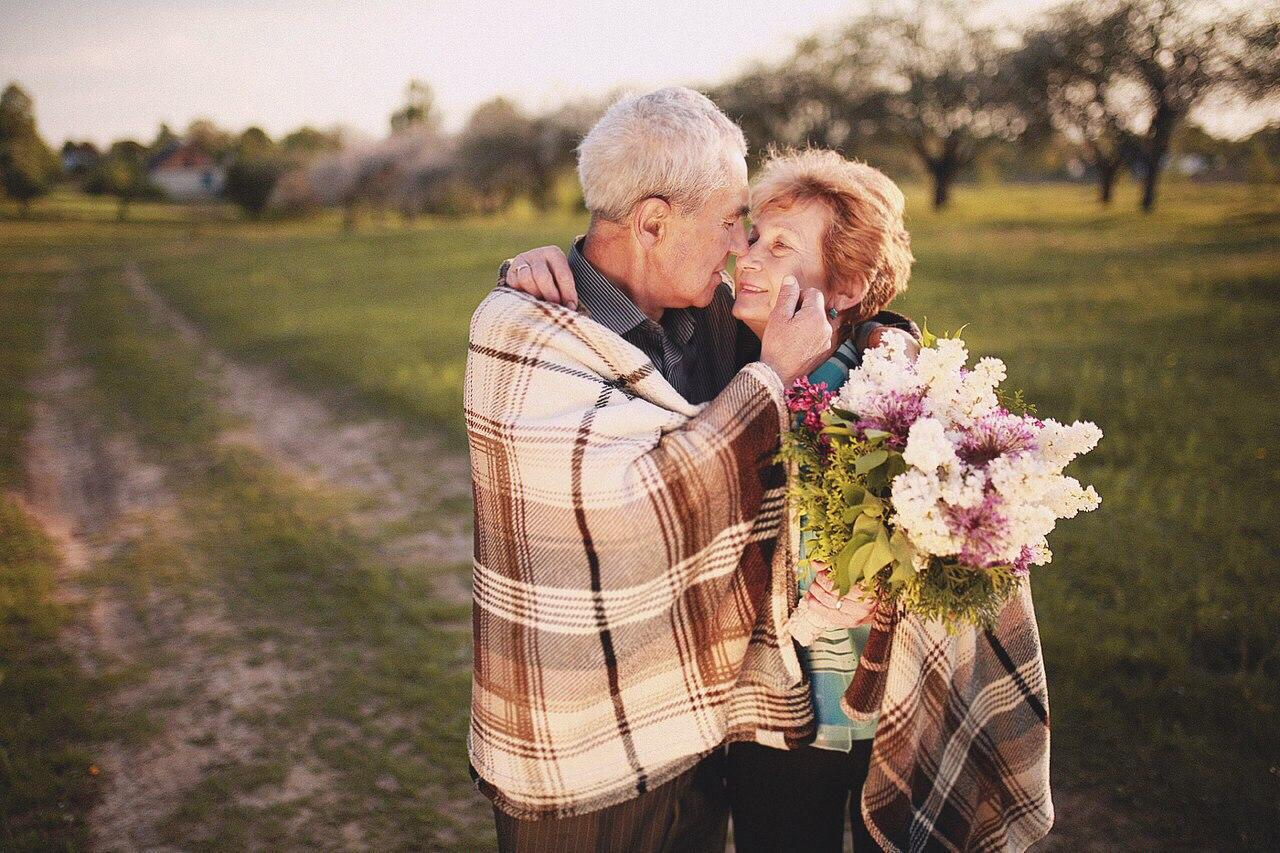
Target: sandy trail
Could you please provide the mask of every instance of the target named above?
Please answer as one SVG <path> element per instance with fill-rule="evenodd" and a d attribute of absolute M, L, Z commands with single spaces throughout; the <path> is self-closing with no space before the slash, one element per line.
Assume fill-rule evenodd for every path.
<path fill-rule="evenodd" d="M 62 280 L 43 369 L 34 379 L 33 423 L 26 439 L 26 504 L 63 552 L 57 596 L 76 615 L 63 635 L 86 671 L 110 674 L 141 660 L 151 663 L 144 678 L 128 680 L 109 700 L 120 713 L 147 712 L 155 729 L 147 737 L 106 743 L 99 752 L 104 794 L 88 818 L 96 848 L 114 850 L 164 850 L 154 824 L 174 809 L 182 796 L 214 764 L 244 760 L 262 745 L 260 735 L 237 719 L 240 708 L 276 708 L 300 678 L 273 655 L 273 648 L 220 642 L 234 633 L 220 598 L 197 591 L 189 600 L 157 583 L 139 600 L 131 600 L 119 587 L 97 581 L 94 572 L 136 541 L 163 542 L 180 555 L 184 531 L 167 470 L 144 459 L 136 439 L 127 432 L 112 431 L 98 418 L 89 393 L 89 373 L 79 364 L 67 339 L 67 299 L 82 282 L 74 275 Z"/>
<path fill-rule="evenodd" d="M 176 310 L 148 283 L 136 265 L 125 268 L 124 282 L 136 299 L 149 308 L 153 316 L 202 353 L 209 380 L 222 392 L 221 408 L 241 423 L 225 439 L 247 443 L 293 474 L 361 495 L 364 508 L 354 519 L 384 544 L 387 554 L 403 566 L 467 564 L 471 554 L 470 516 L 464 509 L 471 496 L 469 467 L 467 457 L 433 435 L 413 436 L 397 421 L 348 415 L 339 402 L 295 389 L 271 368 L 239 363 L 220 352 L 196 325 Z M 435 579 L 442 598 L 457 603 L 470 601 L 466 579 L 458 573 L 447 573 Z"/>

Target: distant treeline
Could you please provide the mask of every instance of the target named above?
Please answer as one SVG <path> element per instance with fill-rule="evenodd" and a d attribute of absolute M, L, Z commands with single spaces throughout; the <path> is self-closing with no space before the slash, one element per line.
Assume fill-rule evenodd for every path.
<path fill-rule="evenodd" d="M 785 59 L 705 89 L 744 129 L 757 160 L 770 146 L 822 145 L 874 163 L 897 177 L 929 179 L 936 207 L 946 206 L 953 184 L 967 174 L 1024 180 L 1067 179 L 1096 181 L 1101 203 L 1110 203 L 1117 178 L 1130 173 L 1141 183 L 1143 210 L 1154 207 L 1161 173 L 1172 163 L 1182 173 L 1205 178 L 1265 182 L 1280 181 L 1280 124 L 1237 141 L 1218 139 L 1186 120 L 1211 95 L 1254 104 L 1273 103 L 1280 89 L 1280 6 L 1275 1 L 1229 16 L 1214 4 L 1174 0 L 1070 0 L 1017 27 L 988 24 L 981 4 L 939 0 L 912 0 L 860 15 L 842 29 L 807 38 Z M 31 98 L 15 84 L 0 97 L 0 164 L 5 192 L 24 206 L 61 180 L 75 181 L 88 192 L 117 196 L 123 218 L 132 199 L 170 194 L 221 195 L 253 216 L 340 207 L 349 226 L 364 212 L 402 216 L 488 214 L 523 199 L 542 210 L 567 203 L 558 190 L 573 169 L 575 145 L 607 105 L 607 99 L 578 101 L 535 116 L 502 97 L 480 105 L 458 133 L 444 133 L 429 84 L 414 80 L 382 140 L 362 140 L 342 131 L 303 127 L 274 141 L 258 127 L 235 134 L 197 120 L 180 136 L 164 125 L 150 143 L 121 139 L 102 152 L 89 143 L 66 142 L 59 159 L 38 136 Z"/>

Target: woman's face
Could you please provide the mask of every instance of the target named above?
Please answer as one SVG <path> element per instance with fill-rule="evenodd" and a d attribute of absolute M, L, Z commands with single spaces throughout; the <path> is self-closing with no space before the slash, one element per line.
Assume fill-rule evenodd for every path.
<path fill-rule="evenodd" d="M 734 316 L 751 326 L 763 325 L 768 319 L 783 279 L 789 275 L 795 276 L 802 291 L 806 288 L 815 288 L 827 295 L 828 285 L 822 259 L 822 240 L 828 225 L 829 211 L 823 203 L 810 201 L 798 203 L 786 208 L 771 207 L 754 217 L 748 238 L 749 248 L 736 262 Z"/>

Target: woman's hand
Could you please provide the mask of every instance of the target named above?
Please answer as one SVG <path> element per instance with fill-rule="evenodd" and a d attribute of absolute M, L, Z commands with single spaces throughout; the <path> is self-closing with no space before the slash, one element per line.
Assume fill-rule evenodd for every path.
<path fill-rule="evenodd" d="M 507 271 L 505 282 L 508 286 L 535 297 L 576 310 L 578 300 L 573 276 L 564 252 L 557 246 L 546 246 L 524 252 L 515 257 Z"/>
<path fill-rule="evenodd" d="M 832 627 L 852 628 L 871 623 L 874 619 L 875 602 L 858 598 L 853 592 L 841 598 L 823 564 L 815 562 L 814 567 L 819 570 L 806 595 L 807 606 L 812 616 Z"/>

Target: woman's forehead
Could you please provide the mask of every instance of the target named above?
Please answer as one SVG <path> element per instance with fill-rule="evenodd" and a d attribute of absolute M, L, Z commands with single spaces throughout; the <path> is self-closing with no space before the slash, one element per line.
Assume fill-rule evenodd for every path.
<path fill-rule="evenodd" d="M 783 229 L 798 232 L 820 231 L 826 223 L 828 213 L 827 206 L 816 200 L 799 200 L 784 205 L 776 203 L 753 209 L 750 213 L 752 224 L 758 228 L 767 227 Z"/>

